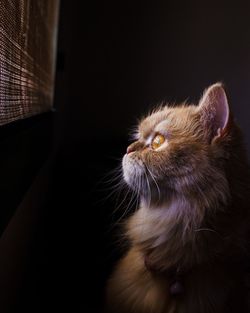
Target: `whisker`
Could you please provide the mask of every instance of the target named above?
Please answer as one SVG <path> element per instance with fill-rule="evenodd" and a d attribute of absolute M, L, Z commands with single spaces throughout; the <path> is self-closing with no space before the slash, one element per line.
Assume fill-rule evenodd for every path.
<path fill-rule="evenodd" d="M 152 197 L 151 199 L 151 190 L 148 178 L 147 174 L 145 171 L 145 175 L 147 183 L 149 195 L 149 200 L 148 204 L 150 205 Z"/>
<path fill-rule="evenodd" d="M 222 237 L 220 233 L 212 229 L 208 228 L 200 228 L 193 231 L 197 232 L 206 231 L 214 233 L 221 237 Z"/>
<path fill-rule="evenodd" d="M 152 173 L 149 169 L 147 165 L 145 164 L 144 164 L 152 179 L 156 186 L 158 193 L 159 201 L 161 198 L 161 194 L 159 186 L 156 181 L 153 174 Z"/>

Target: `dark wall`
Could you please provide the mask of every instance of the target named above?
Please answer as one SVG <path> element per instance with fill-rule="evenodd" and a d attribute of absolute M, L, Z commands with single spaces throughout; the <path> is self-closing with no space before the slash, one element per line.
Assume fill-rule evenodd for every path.
<path fill-rule="evenodd" d="M 58 85 L 56 106 L 63 111 L 65 132 L 62 136 L 87 140 L 95 139 L 109 141 L 126 136 L 129 128 L 136 123 L 136 117 L 140 116 L 156 103 L 164 99 L 170 101 L 197 100 L 205 87 L 217 81 L 223 81 L 227 87 L 233 111 L 237 119 L 243 128 L 250 147 L 250 133 L 248 129 L 250 89 L 250 47 L 249 43 L 250 29 L 250 6 L 248 1 L 241 1 L 236 4 L 226 1 L 128 1 L 121 3 L 114 1 L 91 1 L 91 5 L 81 1 L 62 1 L 61 12 L 61 28 L 59 34 L 59 51 L 64 57 L 64 66 L 58 74 Z"/>

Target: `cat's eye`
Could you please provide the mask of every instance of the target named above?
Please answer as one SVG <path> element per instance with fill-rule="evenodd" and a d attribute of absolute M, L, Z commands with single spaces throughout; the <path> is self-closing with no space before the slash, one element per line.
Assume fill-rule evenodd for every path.
<path fill-rule="evenodd" d="M 165 141 L 165 137 L 163 135 L 159 134 L 157 134 L 152 141 L 151 145 L 153 149 L 156 149 L 160 147 Z"/>

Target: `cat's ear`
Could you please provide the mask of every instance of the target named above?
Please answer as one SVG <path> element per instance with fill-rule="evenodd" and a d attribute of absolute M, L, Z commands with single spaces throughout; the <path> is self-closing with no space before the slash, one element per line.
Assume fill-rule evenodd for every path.
<path fill-rule="evenodd" d="M 215 138 L 223 137 L 229 130 L 230 118 L 230 111 L 228 102 L 226 94 L 224 89 L 221 83 L 217 83 L 210 86 L 204 93 L 199 103 L 199 110 L 201 113 L 201 117 L 205 124 L 205 125 L 209 131 L 210 139 L 211 141 Z"/>

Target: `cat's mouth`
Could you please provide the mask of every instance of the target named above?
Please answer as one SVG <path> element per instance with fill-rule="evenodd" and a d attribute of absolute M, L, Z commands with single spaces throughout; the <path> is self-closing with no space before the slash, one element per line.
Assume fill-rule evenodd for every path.
<path fill-rule="evenodd" d="M 161 188 L 159 184 L 156 180 L 153 174 L 142 160 L 134 153 L 134 154 L 132 153 L 124 155 L 122 163 L 123 169 L 123 177 L 128 186 L 138 195 L 139 195 L 144 202 L 148 204 L 153 203 L 159 204 L 166 199 L 162 196 L 166 194 L 161 192 Z"/>
<path fill-rule="evenodd" d="M 123 178 L 130 188 L 138 192 L 144 188 L 145 172 L 145 166 L 143 162 L 136 156 L 136 153 L 131 153 L 129 154 L 125 154 L 122 161 L 123 173 Z"/>

